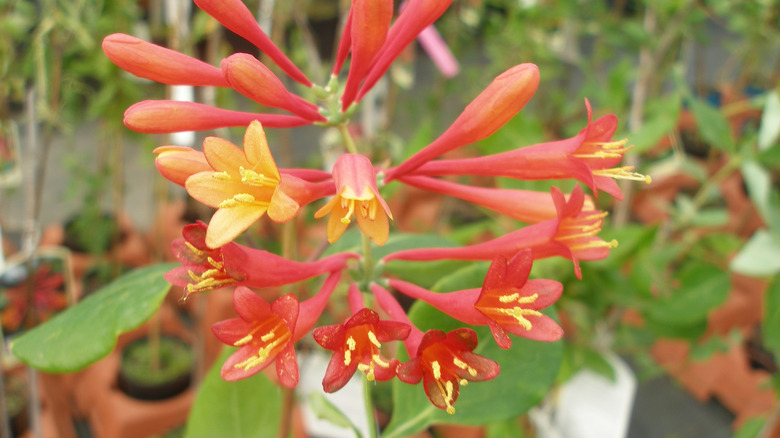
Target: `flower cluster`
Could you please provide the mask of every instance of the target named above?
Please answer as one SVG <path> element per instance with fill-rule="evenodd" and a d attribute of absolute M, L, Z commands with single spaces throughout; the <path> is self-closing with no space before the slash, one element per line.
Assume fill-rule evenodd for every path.
<path fill-rule="evenodd" d="M 277 168 L 263 130 L 315 124 L 345 128 L 358 103 L 386 72 L 396 57 L 449 7 L 451 0 L 410 0 L 394 20 L 393 1 L 352 0 L 330 79 L 326 86 L 317 86 L 270 41 L 241 0 L 195 0 L 196 4 L 230 30 L 250 41 L 306 92 L 311 101 L 288 90 L 269 68 L 249 54 L 232 54 L 218 67 L 127 35 L 110 35 L 102 44 L 111 61 L 132 74 L 166 84 L 230 87 L 259 104 L 287 111 L 286 115 L 238 112 L 188 102 L 143 101 L 127 109 L 124 124 L 139 132 L 154 133 L 246 126 L 242 147 L 215 136 L 204 139 L 202 151 L 180 146 L 163 146 L 155 149 L 157 168 L 167 179 L 184 187 L 192 198 L 216 210 L 208 224 L 200 222 L 185 227 L 172 249 L 182 264 L 165 277 L 189 296 L 208 290 L 231 287 L 237 318 L 214 324 L 214 336 L 238 350 L 223 364 L 222 377 L 231 381 L 246 378 L 274 363 L 280 383 L 293 388 L 299 381 L 294 344 L 311 332 L 316 342 L 333 354 L 322 384 L 326 392 L 338 391 L 359 370 L 370 380 L 399 380 L 413 385 L 421 381 L 432 404 L 452 415 L 462 385 L 496 378 L 500 370 L 497 362 L 474 353 L 479 339 L 471 328 L 420 331 L 399 305 L 398 293 L 425 302 L 467 325 L 488 326 L 499 348 L 510 349 L 513 335 L 544 342 L 558 341 L 564 332 L 556 322 L 542 312 L 562 295 L 562 284 L 550 279 L 528 279 L 534 260 L 556 256 L 571 259 L 580 278 L 579 260 L 602 260 L 617 243 L 598 238 L 605 216 L 578 185 L 569 195 L 554 187 L 550 193 L 469 186 L 441 178 L 452 175 L 476 175 L 521 179 L 577 179 L 594 192 L 622 196 L 614 178 L 646 179 L 619 162 L 628 149 L 625 140 L 612 140 L 618 121 L 612 114 L 593 121 L 587 100 L 588 123 L 575 137 L 476 158 L 442 159 L 441 155 L 489 137 L 525 107 L 539 85 L 539 70 L 534 64 L 520 64 L 497 76 L 437 139 L 397 166 L 382 166 L 355 151 L 347 129 L 341 129 L 346 150 L 329 171 Z M 388 239 L 393 216 L 380 188 L 393 182 L 461 199 L 529 224 L 502 236 L 464 247 L 407 249 L 386 254 L 381 261 L 484 260 L 492 262 L 481 288 L 439 294 L 398 278 L 385 278 L 371 258 L 371 245 L 383 245 Z M 354 220 L 365 237 L 363 253 L 342 252 L 302 263 L 234 241 L 264 215 L 274 222 L 286 222 L 306 213 L 310 203 L 321 203 L 313 218 L 327 217 L 327 241 L 336 242 Z M 249 289 L 293 284 L 327 274 L 318 292 L 304 302 L 289 293 L 269 304 Z M 342 324 L 314 327 L 337 287 L 344 282 L 351 315 Z M 384 345 L 401 340 L 411 360 L 401 363 Z M 357 264 L 361 281 L 342 281 Z"/>

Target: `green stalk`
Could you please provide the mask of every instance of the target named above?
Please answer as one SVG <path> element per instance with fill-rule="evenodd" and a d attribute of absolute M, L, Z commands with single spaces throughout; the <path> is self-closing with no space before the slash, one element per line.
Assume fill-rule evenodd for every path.
<path fill-rule="evenodd" d="M 368 428 L 370 438 L 378 438 L 376 420 L 374 412 L 374 408 L 371 396 L 370 382 L 367 380 L 363 380 L 363 389 L 364 403 L 366 411 L 366 415 Z"/>
<path fill-rule="evenodd" d="M 349 153 L 356 154 L 358 153 L 355 143 L 348 131 L 347 127 L 347 123 L 343 123 L 338 125 L 336 125 L 341 135 L 344 142 L 345 147 Z"/>

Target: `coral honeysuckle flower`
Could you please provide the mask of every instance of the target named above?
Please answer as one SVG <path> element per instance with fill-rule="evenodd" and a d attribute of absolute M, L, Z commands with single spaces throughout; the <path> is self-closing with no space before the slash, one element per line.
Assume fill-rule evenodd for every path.
<path fill-rule="evenodd" d="M 222 378 L 227 381 L 234 381 L 252 376 L 275 361 L 277 374 L 281 383 L 291 388 L 297 385 L 299 377 L 294 344 L 310 331 L 323 310 L 340 279 L 340 271 L 329 276 L 318 293 L 313 297 L 300 303 L 293 293 L 284 295 L 270 305 L 248 288 L 240 286 L 235 289 L 233 297 L 234 307 L 240 317 L 215 323 L 212 327 L 213 334 L 222 342 L 239 349 L 226 360 L 221 371 Z"/>
<path fill-rule="evenodd" d="M 205 243 L 212 248 L 217 248 L 233 240 L 267 212 L 269 218 L 276 222 L 285 222 L 291 219 L 297 214 L 301 204 L 296 198 L 300 199 L 299 186 L 305 186 L 307 182 L 288 175 L 283 179 L 270 152 L 266 138 L 260 122 L 253 121 L 246 130 L 242 149 L 228 141 L 217 137 L 209 137 L 204 140 L 203 151 L 206 159 L 213 170 L 196 173 L 188 178 L 185 183 L 186 190 L 194 199 L 217 209 L 210 222 Z"/>
<path fill-rule="evenodd" d="M 217 108 L 197 103 L 166 100 L 146 100 L 133 105 L 125 111 L 123 123 L 130 129 L 142 133 L 153 134 L 189 131 L 209 130 L 227 127 L 244 127 L 256 120 L 266 127 L 277 128 L 288 128 L 309 125 L 312 121 L 298 116 L 269 114 L 262 114 L 234 111 Z"/>
<path fill-rule="evenodd" d="M 415 154 L 396 168 L 387 170 L 385 181 L 388 182 L 414 171 L 427 162 L 457 148 L 486 138 L 494 133 L 519 112 L 535 93 L 539 83 L 539 70 L 535 64 L 520 64 L 506 71 L 495 78 L 488 87 L 469 104 L 447 130 L 433 142 Z"/>
<path fill-rule="evenodd" d="M 351 57 L 349 70 L 342 99 L 342 111 L 346 110 L 354 100 L 361 82 L 370 69 L 375 56 L 381 48 L 386 39 L 393 13 L 393 0 L 372 1 L 368 0 L 354 0 L 348 16 L 347 25 L 349 29 L 342 38 L 339 50 L 344 53 L 345 49 L 341 45 L 350 45 Z M 334 75 L 338 74 L 336 66 L 340 69 L 342 65 L 336 64 L 334 68 Z"/>
<path fill-rule="evenodd" d="M 343 324 L 319 327 L 314 330 L 313 337 L 318 344 L 326 349 L 334 352 L 324 377 L 323 384 L 324 391 L 329 393 L 334 392 L 343 387 L 358 369 L 366 374 L 368 380 L 386 381 L 395 377 L 399 361 L 395 359 L 386 359 L 381 356 L 380 351 L 383 342 L 406 339 L 410 331 L 410 327 L 406 324 L 394 321 L 380 321 L 379 316 L 372 309 L 363 308 L 358 311 Z"/>
<path fill-rule="evenodd" d="M 298 319 L 299 305 L 297 298 L 292 294 L 285 295 L 276 300 L 273 304 L 269 304 L 249 289 L 245 287 L 236 287 L 233 297 L 234 307 L 240 317 L 218 322 L 213 325 L 212 332 L 222 343 L 240 348 L 228 358 L 221 369 L 221 377 L 227 381 L 234 381 L 249 377 L 257 373 L 275 361 L 277 374 L 281 383 L 290 388 L 295 387 L 299 379 L 298 367 L 294 347 L 293 332 Z"/>
<path fill-rule="evenodd" d="M 527 190 L 480 187 L 460 184 L 424 176 L 404 176 L 398 180 L 403 183 L 421 189 L 435 192 L 450 196 L 456 197 L 492 210 L 522 222 L 535 223 L 557 217 L 557 211 L 552 196 L 548 193 Z M 585 203 L 590 210 L 595 209 L 595 204 L 589 196 L 585 196 Z"/>
<path fill-rule="evenodd" d="M 271 70 L 253 56 L 245 53 L 239 53 L 230 56 L 222 61 L 222 70 L 231 87 L 240 93 L 262 105 L 283 109 L 311 121 L 326 121 L 325 117 L 319 114 L 318 107 L 314 104 L 288 91 L 283 84 Z"/>
<path fill-rule="evenodd" d="M 422 380 L 425 392 L 432 404 L 450 414 L 455 414 L 454 405 L 458 398 L 460 385 L 493 379 L 499 374 L 500 366 L 494 361 L 472 352 L 478 345 L 477 334 L 472 330 L 465 327 L 445 333 L 440 330 L 430 330 L 425 333 L 416 353 L 410 361 L 400 365 L 397 372 L 398 378 L 405 383 L 416 384 Z"/>
<path fill-rule="evenodd" d="M 212 170 L 203 152 L 194 149 L 189 147 L 177 146 L 161 146 L 154 149 L 153 153 L 156 153 L 155 164 L 158 171 L 167 179 L 183 187 L 187 178 L 197 173 Z"/>
<path fill-rule="evenodd" d="M 182 265 L 168 272 L 165 277 L 171 284 L 185 288 L 185 298 L 191 294 L 228 286 L 241 285 L 260 288 L 280 286 L 300 282 L 326 273 L 339 272 L 346 268 L 348 260 L 360 257 L 354 253 L 337 253 L 312 262 L 301 262 L 293 261 L 266 251 L 250 248 L 231 242 L 217 249 L 211 249 L 206 244 L 207 226 L 201 221 L 185 226 L 182 232 L 183 238 L 172 242 L 173 252 Z"/>
<path fill-rule="evenodd" d="M 157 147 L 152 152 L 158 155 L 155 160 L 156 168 L 165 178 L 178 185 L 184 187 L 187 178 L 199 172 L 213 170 L 203 152 L 189 147 L 169 145 Z M 283 175 L 288 175 L 301 180 L 314 183 L 322 183 L 332 179 L 332 173 L 315 169 L 285 169 L 279 168 L 279 172 Z M 313 198 L 330 195 L 336 190 L 331 183 L 316 185 L 311 185 L 303 183 L 303 189 L 311 189 L 320 194 L 309 196 Z"/>
<path fill-rule="evenodd" d="M 352 217 L 355 217 L 362 232 L 378 245 L 384 245 L 389 235 L 388 216 L 392 221 L 392 215 L 386 203 L 379 193 L 376 183 L 376 171 L 369 159 L 364 156 L 356 154 L 344 154 L 337 159 L 333 169 L 333 179 L 338 193 L 330 201 L 316 212 L 314 217 L 319 218 L 329 214 L 327 229 L 328 242 L 332 243 L 339 239 L 351 221 Z"/>
<path fill-rule="evenodd" d="M 552 187 L 551 192 L 557 213 L 557 218 L 530 225 L 495 239 L 473 245 L 451 248 L 426 248 L 405 250 L 390 254 L 382 258 L 385 262 L 396 259 L 422 261 L 449 259 L 468 260 L 492 260 L 497 254 L 510 258 L 520 251 L 527 248 L 533 250 L 534 260 L 560 255 L 573 261 L 576 277 L 581 278 L 579 260 L 601 260 L 608 256 L 610 249 L 617 246 L 617 241 L 605 241 L 597 236 L 601 229 L 607 213 L 595 210 L 592 205 L 585 204 L 585 197 L 581 187 L 577 185 L 567 201 L 559 188 Z"/>
<path fill-rule="evenodd" d="M 634 172 L 634 168 L 630 166 L 616 167 L 630 148 L 626 146 L 627 140 L 612 140 L 619 119 L 612 114 L 604 116 L 593 122 L 591 106 L 587 100 L 588 125 L 576 136 L 565 140 L 543 143 L 493 155 L 472 158 L 430 161 L 415 170 L 415 174 L 432 176 L 451 175 L 487 175 L 529 180 L 574 178 L 585 184 L 596 194 L 600 190 L 622 200 L 622 194 L 615 179 L 623 179 L 650 182 L 650 177 Z"/>
<path fill-rule="evenodd" d="M 256 19 L 243 2 L 239 0 L 194 0 L 195 4 L 202 10 L 210 15 L 228 29 L 252 43 L 279 66 L 290 78 L 308 87 L 312 84 L 294 63 L 275 45 L 258 24 Z"/>
<path fill-rule="evenodd" d="M 103 41 L 102 46 L 104 52 L 111 61 L 124 70 L 138 77 L 143 78 L 170 85 L 214 86 L 227 87 L 228 83 L 220 69 L 204 62 L 186 55 L 139 39 L 125 34 L 118 33 L 107 36 Z"/>
<path fill-rule="evenodd" d="M 539 311 L 555 302 L 561 295 L 563 288 L 560 282 L 544 279 L 528 279 L 533 260 L 531 250 L 522 250 L 507 263 L 506 257 L 497 256 L 491 264 L 481 289 L 471 289 L 447 293 L 436 293 L 404 281 L 392 279 L 388 285 L 411 297 L 422 300 L 455 318 L 470 325 L 489 325 L 498 346 L 506 350 L 512 346 L 508 333 L 534 340 L 550 342 L 560 339 L 563 332 L 556 322 Z"/>
<path fill-rule="evenodd" d="M 409 0 L 389 30 L 386 38 L 380 50 L 373 58 L 372 65 L 365 78 L 355 100 L 359 101 L 379 80 L 387 71 L 392 63 L 405 48 L 425 29 L 442 15 L 451 4 L 453 0 Z M 351 39 L 360 38 L 360 35 L 352 34 Z"/>
<path fill-rule="evenodd" d="M 422 379 L 426 395 L 435 406 L 451 414 L 455 413 L 454 404 L 458 398 L 460 385 L 466 385 L 469 381 L 474 382 L 492 379 L 498 375 L 500 368 L 497 363 L 473 352 L 478 342 L 476 334 L 473 330 L 466 328 L 457 329 L 446 333 L 439 330 L 430 330 L 423 334 L 410 320 L 395 298 L 385 288 L 373 283 L 371 288 L 377 303 L 393 320 L 408 324 L 412 329 L 404 344 L 412 361 L 400 365 L 397 372 L 399 379 L 405 383 L 416 384 Z"/>

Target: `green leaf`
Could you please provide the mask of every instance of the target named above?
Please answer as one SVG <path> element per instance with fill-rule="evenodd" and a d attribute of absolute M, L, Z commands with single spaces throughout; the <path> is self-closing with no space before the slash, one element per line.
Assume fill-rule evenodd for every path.
<path fill-rule="evenodd" d="M 775 358 L 780 358 L 780 277 L 775 277 L 765 292 L 763 310 L 763 316 L 761 325 L 763 341 L 765 346 L 774 353 Z"/>
<path fill-rule="evenodd" d="M 312 391 L 309 396 L 309 406 L 313 412 L 318 418 L 326 420 L 332 424 L 340 427 L 352 429 L 355 434 L 358 438 L 362 438 L 361 432 L 339 408 L 325 398 L 325 396 L 320 392 L 316 391 Z"/>
<path fill-rule="evenodd" d="M 743 422 L 739 429 L 735 433 L 732 438 L 755 438 L 759 436 L 759 434 L 763 428 L 766 421 L 766 419 L 761 417 L 753 417 Z"/>
<path fill-rule="evenodd" d="M 13 340 L 11 347 L 13 354 L 31 367 L 47 372 L 60 373 L 77 371 L 109 354 L 113 349 L 119 335 L 137 327 L 147 320 L 156 312 L 170 288 L 170 284 L 163 278 L 163 274 L 173 268 L 176 264 L 160 264 L 137 269 L 126 274 L 50 320 Z"/>
<path fill-rule="evenodd" d="M 776 239 L 780 239 L 780 199 L 772 181 L 770 173 L 763 167 L 754 161 L 750 160 L 743 163 L 741 167 L 741 172 L 745 182 L 750 199 L 756 207 L 765 223 L 769 226 L 770 231 L 775 235 Z"/>
<path fill-rule="evenodd" d="M 673 325 L 685 325 L 694 324 L 699 321 L 705 320 L 709 312 L 724 302 L 730 290 L 730 274 L 714 266 L 693 263 L 684 267 L 677 277 L 679 288 L 666 297 L 658 300 L 648 311 L 648 317 L 660 323 L 667 323 Z"/>
<path fill-rule="evenodd" d="M 397 380 L 393 381 L 394 397 L 393 416 L 382 437 L 391 438 L 407 436 L 434 423 L 477 425 L 513 418 L 523 413 L 541 401 L 553 384 L 562 360 L 563 342 L 548 343 L 532 341 L 513 336 L 511 349 L 503 350 L 498 347 L 487 327 L 473 327 L 481 340 L 474 352 L 499 362 L 502 370 L 497 378 L 482 382 L 473 382 L 461 387 L 460 395 L 455 405 L 456 413 L 450 415 L 432 405 L 425 395 L 422 384 L 410 385 Z M 434 329 L 449 331 L 465 325 L 449 317 L 423 302 L 416 302 L 410 312 L 410 318 L 421 330 Z M 554 318 L 554 311 L 543 312 Z M 406 356 L 400 351 L 400 359 L 405 360 Z"/>
<path fill-rule="evenodd" d="M 758 149 L 761 151 L 768 149 L 777 141 L 780 136 L 780 98 L 776 89 L 767 94 L 765 105 L 763 109 L 758 139 Z"/>
<path fill-rule="evenodd" d="M 725 151 L 734 151 L 736 146 L 735 142 L 728 123 L 722 112 L 718 109 L 702 101 L 695 99 L 689 101 L 690 108 L 696 121 L 697 129 L 703 140 L 715 148 Z"/>
<path fill-rule="evenodd" d="M 432 261 L 428 262 L 394 260 L 387 263 L 385 270 L 386 273 L 394 277 L 400 278 L 424 288 L 430 288 L 443 277 L 461 268 L 470 262 L 465 261 L 451 260 Z"/>
<path fill-rule="evenodd" d="M 761 229 L 755 232 L 755 233 L 735 257 L 731 260 L 730 269 L 735 272 L 745 275 L 757 277 L 765 277 L 774 275 L 780 272 L 780 242 L 776 237 L 765 230 Z"/>
<path fill-rule="evenodd" d="M 267 378 L 264 373 L 259 373 L 252 377 L 234 382 L 224 381 L 220 375 L 221 366 L 227 358 L 236 349 L 226 348 L 214 364 L 201 384 L 188 419 L 185 436 L 189 438 L 236 437 L 249 438 L 261 438 L 277 436 L 282 408 L 282 396 L 281 389 Z"/>
<path fill-rule="evenodd" d="M 692 216 L 690 224 L 694 226 L 705 227 L 715 227 L 725 225 L 729 219 L 728 211 L 724 208 L 711 208 L 699 210 Z"/>
<path fill-rule="evenodd" d="M 454 242 L 435 234 L 426 234 L 392 233 L 383 246 L 372 246 L 372 256 L 376 261 L 391 253 L 403 250 L 421 248 L 444 247 L 451 247 L 456 246 Z M 346 251 L 361 252 L 362 248 L 361 233 L 357 227 L 352 227 L 354 228 L 345 232 L 339 240 L 333 244 L 325 251 L 325 255 L 333 254 Z"/>
<path fill-rule="evenodd" d="M 490 262 L 476 262 L 470 264 L 455 271 L 448 275 L 441 278 L 433 285 L 432 290 L 438 292 L 449 292 L 466 289 L 475 288 L 481 288 L 488 270 Z"/>
<path fill-rule="evenodd" d="M 653 106 L 654 110 L 654 114 L 645 121 L 640 128 L 630 134 L 630 141 L 634 147 L 633 152 L 640 154 L 655 146 L 666 135 L 673 131 L 677 124 L 681 105 L 681 100 L 679 96 L 675 94 L 659 101 Z"/>

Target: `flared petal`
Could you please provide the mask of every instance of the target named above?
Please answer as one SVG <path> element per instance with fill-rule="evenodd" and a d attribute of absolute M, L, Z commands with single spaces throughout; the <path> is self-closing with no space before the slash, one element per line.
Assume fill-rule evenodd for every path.
<path fill-rule="evenodd" d="M 167 179 L 181 186 L 185 186 L 185 182 L 188 177 L 200 172 L 212 170 L 203 153 L 188 147 L 174 146 L 162 146 L 154 149 L 153 153 L 157 154 L 155 161 L 155 165 L 159 172 Z"/>
<path fill-rule="evenodd" d="M 203 148 L 205 157 L 209 164 L 215 172 L 225 172 L 233 178 L 240 180 L 241 176 L 239 169 L 241 167 L 248 168 L 252 168 L 252 165 L 247 158 L 243 150 L 231 142 L 227 140 L 217 137 L 206 137 L 203 142 Z"/>
<path fill-rule="evenodd" d="M 233 305 L 240 317 L 245 321 L 250 321 L 264 319 L 268 317 L 272 314 L 272 309 L 270 304 L 261 298 L 249 288 L 239 286 L 234 290 L 233 297 Z"/>
<path fill-rule="evenodd" d="M 246 129 L 243 141 L 243 152 L 248 163 L 247 169 L 250 169 L 269 178 L 279 181 L 281 178 L 279 171 L 270 149 L 262 124 L 257 121 L 253 121 Z M 240 161 L 235 162 L 240 164 Z"/>
<path fill-rule="evenodd" d="M 219 208 L 212 217 L 209 224 L 206 241 L 207 245 L 211 248 L 218 248 L 232 241 L 252 225 L 266 213 L 264 208 L 249 204 L 239 204 L 235 206 L 227 208 Z"/>

